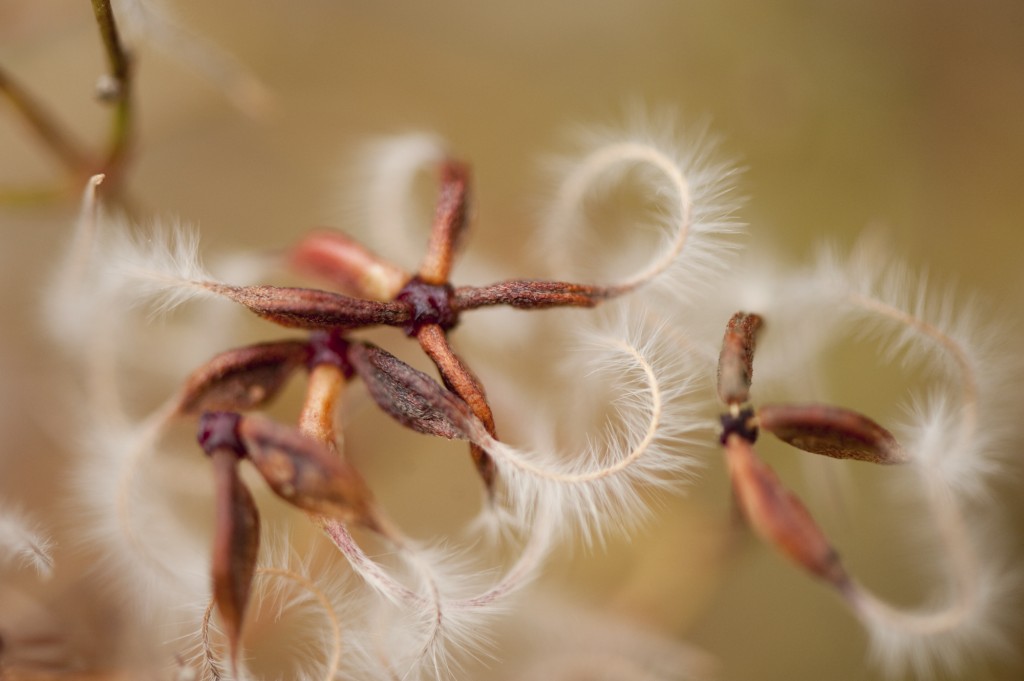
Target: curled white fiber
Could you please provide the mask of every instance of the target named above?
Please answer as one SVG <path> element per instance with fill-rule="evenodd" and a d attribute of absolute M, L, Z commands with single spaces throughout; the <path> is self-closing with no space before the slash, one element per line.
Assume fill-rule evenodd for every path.
<path fill-rule="evenodd" d="M 631 170 L 641 171 L 643 187 L 658 201 L 660 210 L 655 220 L 661 235 L 661 244 L 646 264 L 607 287 L 615 294 L 626 293 L 655 280 L 675 296 L 701 289 L 721 274 L 734 247 L 728 238 L 741 230 L 731 216 L 737 202 L 730 198 L 732 178 L 737 172 L 729 165 L 708 161 L 710 145 L 699 139 L 687 152 L 676 148 L 670 127 L 666 133 L 650 132 L 650 126 L 641 124 L 627 134 L 600 131 L 586 135 L 586 149 L 580 158 L 558 163 L 559 188 L 545 218 L 541 245 L 553 271 L 561 279 L 574 277 L 580 264 L 568 256 L 588 251 L 579 247 L 585 220 L 584 209 L 589 199 L 605 192 Z M 592 270 L 579 275 L 594 277 Z"/>
<path fill-rule="evenodd" d="M 579 529 L 588 541 L 600 537 L 607 521 L 625 527 L 644 517 L 649 507 L 647 496 L 653 490 L 675 488 L 699 463 L 683 450 L 702 426 L 685 399 L 693 384 L 683 371 L 680 350 L 666 345 L 665 335 L 622 318 L 623 330 L 594 332 L 587 340 L 585 351 L 593 375 L 614 376 L 616 423 L 609 423 L 600 442 L 588 444 L 583 451 L 566 459 L 547 450 L 523 450 L 496 440 L 480 430 L 473 435 L 474 441 L 492 456 L 498 468 L 502 492 L 514 515 L 528 525 L 563 524 L 567 518 L 571 526 Z M 540 517 L 540 509 L 555 516 Z"/>
<path fill-rule="evenodd" d="M 379 138 L 364 145 L 359 153 L 355 177 L 349 199 L 360 232 L 374 249 L 387 255 L 407 267 L 413 267 L 420 256 L 427 239 L 430 212 L 424 212 L 418 201 L 414 190 L 417 180 L 422 173 L 433 169 L 447 157 L 446 145 L 440 137 L 431 133 L 416 132 Z"/>
<path fill-rule="evenodd" d="M 1011 413 L 1015 383 L 1022 375 L 1020 362 L 1015 359 L 999 328 L 981 322 L 972 306 L 957 306 L 951 293 L 930 294 L 923 279 L 915 279 L 902 264 L 891 262 L 877 243 L 863 242 L 845 262 L 829 251 L 807 282 L 808 302 L 820 304 L 834 322 L 855 322 L 860 332 L 877 335 L 885 342 L 889 358 L 918 363 L 929 370 L 934 384 L 915 396 L 899 434 L 911 458 L 916 485 L 899 487 L 899 498 L 919 500 L 923 527 L 934 540 L 937 552 L 926 559 L 945 573 L 933 587 L 933 595 L 918 607 L 904 608 L 893 606 L 854 582 L 845 596 L 870 633 L 872 653 L 887 672 L 898 677 L 908 670 L 927 676 L 937 668 L 957 671 L 972 657 L 1007 645 L 1006 609 L 1021 578 L 1006 567 L 1005 540 L 998 529 L 999 519 L 986 496 L 994 475 L 1005 468 L 1006 448 L 1019 415 Z"/>

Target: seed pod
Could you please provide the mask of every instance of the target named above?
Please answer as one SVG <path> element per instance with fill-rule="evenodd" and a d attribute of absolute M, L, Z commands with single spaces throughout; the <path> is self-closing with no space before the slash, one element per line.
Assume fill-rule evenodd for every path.
<path fill-rule="evenodd" d="M 303 434 L 297 430 L 258 416 L 245 416 L 240 419 L 237 430 L 249 459 L 276 494 L 298 508 L 343 522 L 358 522 L 371 526 L 374 522 L 372 494 L 359 474 L 350 464 L 325 445 Z"/>
<path fill-rule="evenodd" d="M 404 425 L 418 432 L 443 437 L 447 439 L 470 439 L 475 429 L 484 430 L 483 426 L 461 399 L 440 385 L 426 374 L 415 369 L 379 347 L 370 344 L 352 343 L 349 352 L 349 358 L 356 372 L 366 385 L 371 396 L 382 410 Z"/>
<path fill-rule="evenodd" d="M 398 326 L 408 322 L 411 317 L 409 306 L 399 302 L 380 302 L 355 298 L 329 292 L 304 288 L 265 286 L 239 287 L 210 285 L 215 292 L 245 306 L 259 316 L 286 327 L 310 329 L 355 328 L 378 325 Z"/>
<path fill-rule="evenodd" d="M 257 509 L 251 495 L 239 477 L 237 467 L 238 458 L 235 452 L 225 448 L 212 451 L 215 487 L 215 516 L 212 566 L 213 598 L 221 617 L 230 649 L 232 668 L 236 665 L 242 628 L 254 574 L 259 545 L 259 518 Z"/>
<path fill-rule="evenodd" d="M 757 416 L 760 427 L 772 433 L 780 439 L 802 450 L 841 459 L 853 459 L 881 464 L 907 463 L 909 456 L 890 432 L 866 416 L 853 411 L 833 406 L 816 404 L 797 405 L 764 405 L 757 410 Z"/>
<path fill-rule="evenodd" d="M 295 369 L 299 368 L 304 363 L 309 352 L 307 343 L 299 341 L 281 341 L 256 344 L 231 350 L 217 355 L 191 374 L 185 383 L 178 408 L 179 414 L 194 414 L 204 411 L 243 411 L 259 407 L 274 398 Z"/>
<path fill-rule="evenodd" d="M 613 292 L 607 288 L 588 285 L 562 282 L 523 280 L 509 280 L 481 287 L 460 287 L 454 290 L 453 305 L 458 311 L 496 305 L 506 305 L 519 309 L 544 309 L 556 307 L 593 307 L 612 296 Z"/>
<path fill-rule="evenodd" d="M 763 320 L 759 315 L 740 312 L 736 312 L 729 321 L 725 333 L 719 358 L 717 380 L 719 396 L 723 403 L 731 405 L 745 403 L 749 398 L 749 390 L 751 385 L 753 369 L 752 363 L 756 344 L 756 335 L 763 324 Z"/>
<path fill-rule="evenodd" d="M 379 257 L 346 235 L 332 230 L 318 230 L 306 236 L 290 250 L 289 264 L 297 271 L 322 278 L 348 294 L 363 298 L 382 300 L 391 300 L 409 277 L 404 271 Z"/>
<path fill-rule="evenodd" d="M 736 434 L 728 437 L 725 449 L 731 481 L 744 514 L 757 533 L 801 567 L 840 589 L 850 579 L 841 564 L 838 555 L 800 500 L 783 486 L 773 471 L 757 457 L 751 444 Z"/>

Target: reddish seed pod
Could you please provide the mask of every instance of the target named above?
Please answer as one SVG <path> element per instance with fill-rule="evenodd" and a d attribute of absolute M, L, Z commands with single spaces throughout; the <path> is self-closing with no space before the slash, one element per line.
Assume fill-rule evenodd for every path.
<path fill-rule="evenodd" d="M 325 445 L 303 434 L 297 430 L 258 416 L 244 416 L 239 421 L 238 432 L 250 460 L 276 494 L 298 508 L 343 522 L 359 522 L 369 526 L 374 523 L 372 494 L 360 475 L 349 463 Z"/>
<path fill-rule="evenodd" d="M 281 341 L 256 344 L 231 350 L 217 355 L 191 374 L 185 383 L 177 411 L 182 414 L 194 414 L 206 411 L 244 411 L 259 407 L 274 398 L 294 371 L 304 363 L 308 354 L 307 343 L 300 341 Z"/>
<path fill-rule="evenodd" d="M 757 410 L 757 419 L 760 427 L 786 442 L 802 450 L 839 459 L 852 459 L 880 464 L 893 464 L 906 463 L 910 457 L 890 432 L 866 416 L 853 411 L 833 406 L 817 404 L 800 404 L 796 405 L 764 405 Z"/>
<path fill-rule="evenodd" d="M 842 587 L 849 579 L 836 552 L 800 500 L 784 487 L 770 467 L 756 456 L 750 442 L 735 434 L 728 437 L 725 448 L 730 477 L 739 502 L 745 516 L 759 535 L 804 569 L 837 587 Z"/>
<path fill-rule="evenodd" d="M 748 400 L 753 371 L 753 360 L 756 343 L 756 335 L 764 323 L 760 315 L 738 312 L 729 320 L 723 340 L 719 358 L 717 380 L 719 396 L 723 403 L 731 405 L 744 403 Z"/>
<path fill-rule="evenodd" d="M 236 664 L 245 612 L 247 607 L 259 549 L 259 515 L 251 495 L 241 480 L 237 470 L 238 460 L 234 453 L 226 449 L 217 449 L 212 455 L 215 489 L 215 514 L 212 568 L 213 599 L 219 611 L 229 645 L 232 667 Z"/>
<path fill-rule="evenodd" d="M 352 343 L 348 355 L 356 372 L 366 385 L 370 394 L 381 409 L 404 425 L 418 432 L 443 437 L 447 439 L 469 439 L 474 428 L 484 428 L 473 415 L 466 403 L 424 373 L 417 370 L 377 346 L 363 343 Z"/>
<path fill-rule="evenodd" d="M 409 277 L 405 272 L 371 252 L 363 246 L 341 232 L 323 229 L 315 231 L 304 237 L 290 252 L 289 264 L 296 271 L 323 279 L 347 294 L 366 299 L 385 300 L 391 299 Z"/>

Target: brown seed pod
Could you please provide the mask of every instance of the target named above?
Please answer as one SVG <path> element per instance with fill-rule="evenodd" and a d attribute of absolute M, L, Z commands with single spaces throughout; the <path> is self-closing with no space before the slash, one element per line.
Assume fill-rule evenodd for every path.
<path fill-rule="evenodd" d="M 259 515 L 251 495 L 239 477 L 237 468 L 238 458 L 236 452 L 226 448 L 218 448 L 211 453 L 214 471 L 215 493 L 215 516 L 212 566 L 213 598 L 221 617 L 229 646 L 232 666 L 236 666 L 243 622 L 255 569 L 259 545 Z"/>
<path fill-rule="evenodd" d="M 850 580 L 836 552 L 800 500 L 784 487 L 770 467 L 757 457 L 750 442 L 734 433 L 728 437 L 725 449 L 731 481 L 743 513 L 758 534 L 803 568 L 837 587 L 841 587 Z"/>
<path fill-rule="evenodd" d="M 522 280 L 509 280 L 481 287 L 460 287 L 454 290 L 453 306 L 459 311 L 489 306 L 506 305 L 519 309 L 543 309 L 557 307 L 594 307 L 612 295 L 608 288 L 562 282 Z"/>
<path fill-rule="evenodd" d="M 242 416 L 236 429 L 249 459 L 276 494 L 298 508 L 343 522 L 357 522 L 374 527 L 374 507 L 372 495 L 362 478 L 350 464 L 327 446 L 303 434 L 297 430 L 259 416 Z"/>
<path fill-rule="evenodd" d="M 205 411 L 243 411 L 259 407 L 274 398 L 294 371 L 304 363 L 309 352 L 307 343 L 300 341 L 280 341 L 252 345 L 220 353 L 192 373 L 185 382 L 178 408 L 179 414 L 195 414 Z"/>
<path fill-rule="evenodd" d="M 748 400 L 753 370 L 753 359 L 756 343 L 756 335 L 764 323 L 760 315 L 738 312 L 729 320 L 725 333 L 719 358 L 717 380 L 719 396 L 723 403 L 731 405 L 744 403 Z"/>
<path fill-rule="evenodd" d="M 857 412 L 833 406 L 817 404 L 800 404 L 796 405 L 764 405 L 757 410 L 757 418 L 759 426 L 784 441 L 802 450 L 841 459 L 853 459 L 881 464 L 896 464 L 909 462 L 909 456 L 890 432 L 869 418 Z"/>
<path fill-rule="evenodd" d="M 352 343 L 349 352 L 349 358 L 356 372 L 366 385 L 370 394 L 382 410 L 404 425 L 418 432 L 443 437 L 447 439 L 470 439 L 474 428 L 484 428 L 473 415 L 466 403 L 424 373 L 415 369 L 379 347 L 363 343 Z"/>
<path fill-rule="evenodd" d="M 409 306 L 400 302 L 377 302 L 314 289 L 287 287 L 263 286 L 239 287 L 211 285 L 212 290 L 248 308 L 257 315 L 285 327 L 312 329 L 343 328 L 356 328 L 378 325 L 398 326 L 408 322 L 412 316 Z"/>

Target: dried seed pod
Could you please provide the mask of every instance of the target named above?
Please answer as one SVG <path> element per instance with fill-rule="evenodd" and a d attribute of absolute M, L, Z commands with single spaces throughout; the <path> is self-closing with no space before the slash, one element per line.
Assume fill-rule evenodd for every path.
<path fill-rule="evenodd" d="M 522 280 L 509 280 L 481 287 L 460 287 L 455 290 L 453 298 L 453 306 L 459 311 L 489 306 L 506 305 L 519 309 L 543 309 L 557 307 L 593 307 L 615 294 L 610 289 L 591 285 L 549 281 L 520 279 Z"/>
<path fill-rule="evenodd" d="M 251 495 L 241 480 L 237 469 L 238 455 L 228 448 L 218 448 L 212 452 L 215 488 L 215 516 L 212 566 L 213 598 L 221 617 L 230 649 L 231 664 L 234 668 L 237 661 L 242 627 L 254 575 L 259 545 L 259 515 Z"/>
<path fill-rule="evenodd" d="M 896 464 L 909 462 L 909 456 L 890 432 L 866 416 L 853 411 L 833 406 L 817 404 L 795 405 L 764 405 L 757 410 L 757 417 L 760 427 L 786 442 L 802 450 L 841 459 L 853 459 L 881 464 Z"/>
<path fill-rule="evenodd" d="M 274 398 L 292 373 L 305 362 L 309 352 L 307 343 L 300 341 L 280 341 L 252 345 L 220 353 L 190 375 L 183 388 L 177 411 L 182 414 L 194 414 L 204 411 L 243 411 L 259 407 Z"/>
<path fill-rule="evenodd" d="M 376 255 L 346 235 L 332 230 L 318 230 L 304 237 L 290 252 L 289 264 L 297 271 L 324 279 L 348 294 L 367 299 L 391 300 L 410 277 L 404 271 Z"/>
<path fill-rule="evenodd" d="M 358 522 L 371 527 L 375 526 L 374 506 L 371 492 L 356 470 L 327 446 L 303 434 L 297 430 L 258 416 L 243 416 L 239 421 L 237 431 L 249 459 L 276 494 L 298 508 L 343 522 Z"/>
<path fill-rule="evenodd" d="M 350 345 L 349 358 L 356 372 L 366 385 L 370 394 L 381 409 L 404 425 L 418 432 L 443 437 L 447 439 L 470 439 L 476 427 L 483 430 L 483 426 L 473 415 L 466 403 L 440 385 L 426 374 L 415 369 L 379 347 L 370 344 L 354 343 Z"/>
<path fill-rule="evenodd" d="M 719 396 L 723 403 L 731 405 L 748 401 L 753 371 L 752 363 L 756 344 L 756 335 L 763 324 L 763 320 L 759 315 L 741 312 L 736 312 L 729 321 L 725 333 L 719 358 L 717 380 Z"/>
<path fill-rule="evenodd" d="M 842 565 L 838 555 L 800 500 L 784 487 L 770 467 L 756 456 L 750 442 L 735 434 L 728 437 L 725 448 L 730 478 L 745 516 L 760 536 L 772 544 L 800 566 L 840 589 L 850 580 Z"/>
<path fill-rule="evenodd" d="M 444 162 L 441 168 L 441 186 L 436 206 L 434 219 L 426 254 L 419 270 L 419 277 L 429 283 L 437 285 L 447 282 L 454 258 L 468 224 L 469 186 L 469 167 L 463 163 L 449 159 Z"/>
<path fill-rule="evenodd" d="M 329 292 L 304 288 L 265 286 L 237 287 L 218 285 L 210 285 L 212 290 L 246 307 L 259 316 L 286 327 L 310 329 L 345 328 L 355 328 L 378 325 L 399 326 L 411 320 L 411 311 L 408 305 L 400 302 L 380 302 L 355 298 Z"/>

